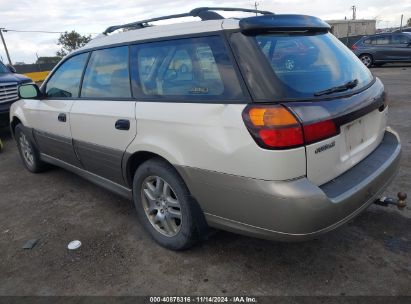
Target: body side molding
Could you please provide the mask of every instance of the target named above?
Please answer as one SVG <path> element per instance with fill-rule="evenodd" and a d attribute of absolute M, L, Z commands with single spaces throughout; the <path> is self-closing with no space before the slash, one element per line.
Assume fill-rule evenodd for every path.
<path fill-rule="evenodd" d="M 113 182 L 107 179 L 87 171 L 67 163 L 42 153 L 40 156 L 43 161 L 62 168 L 72 172 L 84 178 L 93 183 L 119 195 L 130 200 L 132 199 L 132 190 L 123 186 Z"/>

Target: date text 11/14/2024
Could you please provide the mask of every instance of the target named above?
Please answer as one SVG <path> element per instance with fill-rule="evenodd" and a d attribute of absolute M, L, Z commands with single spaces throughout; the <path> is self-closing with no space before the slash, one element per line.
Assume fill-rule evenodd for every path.
<path fill-rule="evenodd" d="M 241 296 L 230 296 L 232 297 L 224 296 L 196 296 L 192 297 L 190 296 L 170 296 L 172 297 L 164 296 L 154 297 L 150 297 L 150 303 L 259 303 L 255 297 Z"/>

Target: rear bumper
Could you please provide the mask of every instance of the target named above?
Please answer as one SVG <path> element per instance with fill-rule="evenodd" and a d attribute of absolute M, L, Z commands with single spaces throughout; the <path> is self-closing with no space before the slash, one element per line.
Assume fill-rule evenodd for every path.
<path fill-rule="evenodd" d="M 178 169 L 193 195 L 197 200 L 205 213 L 208 222 L 210 226 L 238 233 L 267 239 L 289 241 L 299 241 L 309 239 L 336 228 L 357 215 L 366 208 L 380 195 L 395 176 L 398 170 L 400 157 L 401 147 L 398 136 L 393 131 L 386 131 L 382 142 L 369 156 L 352 168 L 333 180 L 319 187 L 313 184 L 305 177 L 290 181 L 269 181 L 259 180 L 184 167 Z"/>

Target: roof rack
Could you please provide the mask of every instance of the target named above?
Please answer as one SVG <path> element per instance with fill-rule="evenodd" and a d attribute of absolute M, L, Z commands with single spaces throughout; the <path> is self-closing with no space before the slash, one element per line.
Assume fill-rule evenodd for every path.
<path fill-rule="evenodd" d="M 177 14 L 143 20 L 121 25 L 116 25 L 108 27 L 102 34 L 106 35 L 116 30 L 124 28 L 129 28 L 138 29 L 147 27 L 151 26 L 147 23 L 156 21 L 172 19 L 186 17 L 199 17 L 203 20 L 215 20 L 224 19 L 224 17 L 214 11 L 232 11 L 241 12 L 258 13 L 264 15 L 270 15 L 275 14 L 269 11 L 264 11 L 252 9 L 237 8 L 225 7 L 200 7 L 194 9 L 187 13 Z"/>

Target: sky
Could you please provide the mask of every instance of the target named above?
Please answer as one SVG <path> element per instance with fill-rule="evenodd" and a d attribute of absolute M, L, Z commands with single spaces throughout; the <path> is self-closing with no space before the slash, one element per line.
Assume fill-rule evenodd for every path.
<path fill-rule="evenodd" d="M 61 32 L 75 30 L 82 34 L 90 34 L 95 35 L 102 32 L 110 25 L 127 23 L 147 18 L 178 13 L 186 12 L 196 7 L 207 6 L 218 6 L 252 8 L 255 1 L 241 1 L 209 0 L 205 1 L 171 0 L 164 1 L 148 0 L 75 0 L 0 0 L 0 28 L 27 31 L 52 31 Z M 355 4 L 357 8 L 357 19 L 376 19 L 378 28 L 399 26 L 401 14 L 404 14 L 404 23 L 411 17 L 411 0 L 397 0 L 393 2 L 385 0 L 304 0 L 260 0 L 258 8 L 262 10 L 268 10 L 278 13 L 292 13 L 312 15 L 326 20 L 351 18 L 352 14 L 350 7 Z M 52 33 L 26 33 L 9 31 L 3 34 L 7 44 L 12 62 L 34 63 L 37 56 L 53 56 L 59 48 L 56 43 L 60 34 Z M 4 49 L 0 42 L 0 59 L 7 61 Z M 235 16 L 231 13 L 225 13 L 226 17 Z"/>

